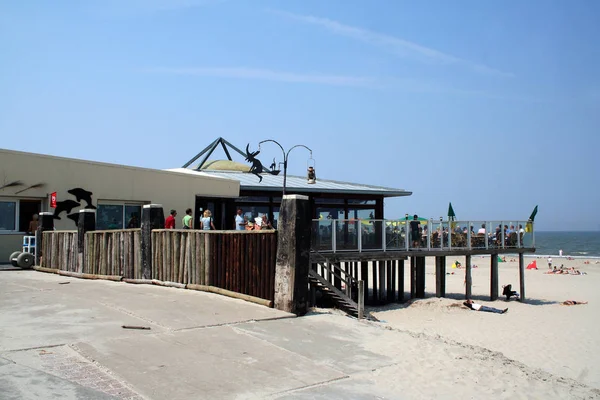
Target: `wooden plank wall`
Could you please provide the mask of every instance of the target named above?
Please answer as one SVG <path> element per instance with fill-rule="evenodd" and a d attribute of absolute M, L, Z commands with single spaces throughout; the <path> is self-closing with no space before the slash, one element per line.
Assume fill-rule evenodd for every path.
<path fill-rule="evenodd" d="M 83 273 L 98 275 L 104 275 L 123 276 L 124 278 L 141 279 L 141 229 L 126 229 L 120 230 L 90 231 L 86 233 L 85 248 L 84 256 L 86 261 L 84 265 Z"/>
<path fill-rule="evenodd" d="M 268 300 L 274 300 L 275 261 L 277 248 L 277 235 L 275 231 L 259 231 L 255 232 L 178 230 L 166 230 L 153 230 L 152 237 L 153 260 L 152 265 L 152 278 L 159 281 L 212 286 Z"/>
<path fill-rule="evenodd" d="M 47 231 L 43 233 L 43 251 L 41 257 L 41 263 L 43 267 L 75 272 L 77 271 L 77 231 Z"/>

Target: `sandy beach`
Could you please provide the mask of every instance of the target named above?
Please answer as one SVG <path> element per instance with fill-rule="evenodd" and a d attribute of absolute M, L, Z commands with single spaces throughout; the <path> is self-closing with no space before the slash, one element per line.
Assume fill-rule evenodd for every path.
<path fill-rule="evenodd" d="M 600 283 L 600 264 L 594 259 L 580 259 L 552 258 L 555 265 L 580 269 L 586 275 L 549 275 L 546 258 L 525 258 L 526 264 L 536 259 L 539 270 L 526 270 L 525 278 L 527 302 L 523 303 L 514 300 L 507 302 L 503 299 L 493 302 L 489 302 L 490 280 L 490 257 L 472 257 L 473 271 L 473 300 L 478 303 L 500 309 L 509 308 L 506 314 L 498 314 L 472 311 L 461 305 L 464 295 L 464 269 L 454 269 L 450 266 L 456 259 L 464 265 L 464 257 L 455 259 L 447 258 L 447 298 L 435 298 L 434 258 L 428 259 L 426 282 L 426 299 L 371 309 L 372 313 L 390 328 L 462 345 L 486 349 L 499 358 L 499 365 L 514 361 L 524 364 L 533 371 L 551 374 L 549 380 L 569 379 L 600 390 L 600 370 L 596 369 L 600 354 L 600 292 L 596 289 Z M 506 256 L 506 262 L 499 263 L 499 281 L 501 285 L 512 284 L 514 290 L 519 290 L 517 257 Z M 464 372 L 481 376 L 488 376 L 495 373 L 489 367 L 489 360 L 472 360 L 471 368 Z M 566 306 L 559 304 L 565 300 L 588 301 L 587 305 Z"/>

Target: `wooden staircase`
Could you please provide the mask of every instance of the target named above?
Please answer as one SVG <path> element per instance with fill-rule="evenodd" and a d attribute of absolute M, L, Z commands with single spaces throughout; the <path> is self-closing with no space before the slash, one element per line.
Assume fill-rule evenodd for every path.
<path fill-rule="evenodd" d="M 358 304 L 355 302 L 348 296 L 329 282 L 315 271 L 310 269 L 309 274 L 309 283 L 318 289 L 320 289 L 322 294 L 330 298 L 338 308 L 355 317 L 358 317 Z"/>

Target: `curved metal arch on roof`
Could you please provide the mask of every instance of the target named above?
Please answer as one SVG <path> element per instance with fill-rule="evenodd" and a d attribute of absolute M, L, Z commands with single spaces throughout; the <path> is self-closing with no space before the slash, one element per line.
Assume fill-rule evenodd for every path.
<path fill-rule="evenodd" d="M 187 168 L 195 162 L 198 158 L 203 157 L 198 165 L 194 170 L 200 171 L 209 158 L 212 154 L 220 145 L 223 149 L 229 161 L 233 161 L 230 153 L 228 147 L 239 154 L 246 159 L 247 154 L 223 138 L 219 137 L 210 144 L 194 157 L 185 164 L 184 164 L 182 168 Z M 271 170 L 263 166 L 263 171 L 261 172 L 271 173 Z"/>

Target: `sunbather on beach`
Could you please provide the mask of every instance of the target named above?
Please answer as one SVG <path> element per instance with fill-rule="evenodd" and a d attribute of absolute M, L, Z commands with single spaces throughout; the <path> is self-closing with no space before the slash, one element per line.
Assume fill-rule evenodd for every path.
<path fill-rule="evenodd" d="M 502 314 L 506 313 L 508 310 L 508 308 L 502 310 L 491 307 L 484 306 L 476 303 L 472 302 L 472 300 L 468 300 L 462 303 L 464 305 L 474 311 L 480 311 L 497 313 Z"/>
<path fill-rule="evenodd" d="M 565 305 L 569 306 L 574 305 L 579 305 L 588 304 L 588 302 L 587 301 L 583 302 L 584 301 L 578 301 L 568 300 L 563 302 L 562 301 L 561 305 Z"/>

